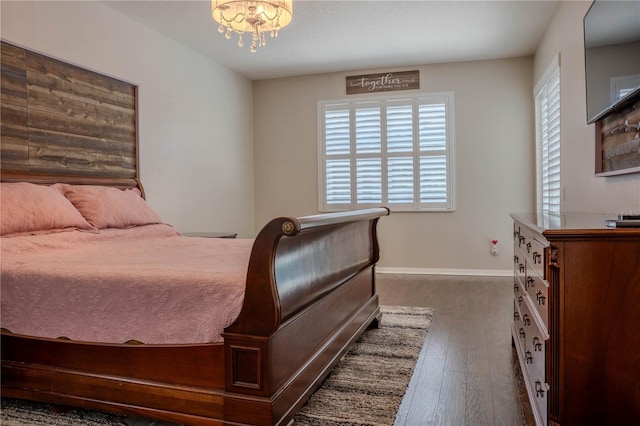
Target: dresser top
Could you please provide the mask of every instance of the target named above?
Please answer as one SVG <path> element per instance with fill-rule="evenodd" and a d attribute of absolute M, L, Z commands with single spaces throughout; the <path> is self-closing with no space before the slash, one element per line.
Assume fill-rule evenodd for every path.
<path fill-rule="evenodd" d="M 512 213 L 510 216 L 516 221 L 547 237 L 560 236 L 571 236 L 590 235 L 613 236 L 618 237 L 624 235 L 640 237 L 640 228 L 612 228 L 605 225 L 605 220 L 615 220 L 617 216 L 593 213 L 562 213 L 558 214 L 537 212 L 539 213 Z"/>

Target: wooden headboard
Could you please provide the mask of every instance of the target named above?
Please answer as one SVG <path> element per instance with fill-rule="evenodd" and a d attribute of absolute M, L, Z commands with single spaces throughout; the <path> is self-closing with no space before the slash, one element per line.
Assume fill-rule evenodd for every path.
<path fill-rule="evenodd" d="M 0 172 L 3 181 L 28 181 L 38 183 L 50 183 L 57 182 L 116 186 L 125 188 L 139 186 L 138 173 L 138 144 L 137 87 L 138 86 L 1 41 L 1 117 Z"/>

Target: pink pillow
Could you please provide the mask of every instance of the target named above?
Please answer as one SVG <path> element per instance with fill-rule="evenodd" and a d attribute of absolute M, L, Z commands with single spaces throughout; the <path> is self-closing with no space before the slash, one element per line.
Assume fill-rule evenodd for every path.
<path fill-rule="evenodd" d="M 87 230 L 94 229 L 83 217 L 77 209 L 57 190 L 52 187 L 23 182 L 19 183 L 12 183 L 2 182 L 0 188 L 0 209 L 1 235 L 5 236 L 11 234 L 38 234 L 56 232 L 62 230 L 82 229 Z"/>
<path fill-rule="evenodd" d="M 137 188 L 124 190 L 112 187 L 85 185 L 77 185 L 57 184 L 56 186 L 64 195 L 80 212 L 89 223 L 99 229 L 108 228 L 124 228 L 141 225 L 162 223 L 161 218 L 153 211 L 142 197 L 140 192 Z"/>

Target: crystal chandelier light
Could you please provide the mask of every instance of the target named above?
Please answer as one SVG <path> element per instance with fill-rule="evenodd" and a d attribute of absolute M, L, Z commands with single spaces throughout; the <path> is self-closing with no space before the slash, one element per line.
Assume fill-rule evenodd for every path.
<path fill-rule="evenodd" d="M 256 52 L 257 48 L 265 45 L 265 33 L 270 31 L 271 37 L 277 37 L 278 31 L 290 23 L 292 19 L 292 0 L 270 0 L 260 1 L 238 0 L 212 0 L 212 15 L 214 20 L 220 23 L 218 31 L 225 34 L 226 39 L 231 39 L 231 33 L 235 32 L 239 36 L 238 46 L 242 47 L 244 43 L 243 38 L 244 33 L 251 33 L 251 52 Z"/>

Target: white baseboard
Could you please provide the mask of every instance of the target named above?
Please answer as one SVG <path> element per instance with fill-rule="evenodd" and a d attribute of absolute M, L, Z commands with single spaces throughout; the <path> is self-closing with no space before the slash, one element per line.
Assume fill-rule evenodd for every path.
<path fill-rule="evenodd" d="M 463 276 L 487 276 L 504 277 L 513 276 L 513 270 L 492 270 L 452 269 L 422 268 L 383 267 L 376 267 L 376 273 L 383 274 L 403 274 L 426 275 L 440 275 Z"/>

